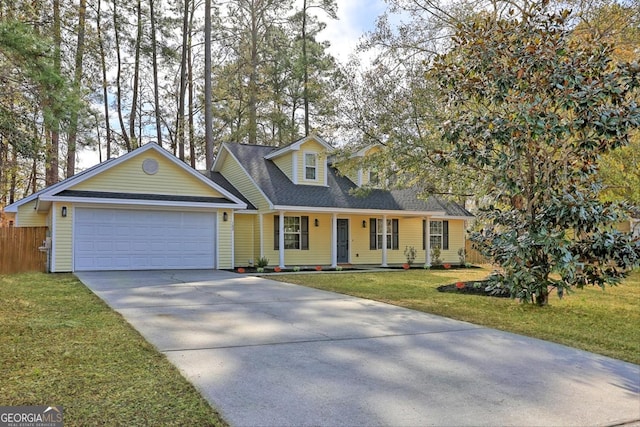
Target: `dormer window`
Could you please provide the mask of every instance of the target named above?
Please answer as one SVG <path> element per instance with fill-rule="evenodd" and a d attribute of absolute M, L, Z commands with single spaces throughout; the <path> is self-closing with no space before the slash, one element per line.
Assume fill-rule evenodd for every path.
<path fill-rule="evenodd" d="M 377 170 L 369 170 L 369 185 L 373 187 L 377 187 L 380 183 L 379 174 Z"/>
<path fill-rule="evenodd" d="M 305 180 L 317 180 L 317 153 L 305 153 L 304 156 Z"/>

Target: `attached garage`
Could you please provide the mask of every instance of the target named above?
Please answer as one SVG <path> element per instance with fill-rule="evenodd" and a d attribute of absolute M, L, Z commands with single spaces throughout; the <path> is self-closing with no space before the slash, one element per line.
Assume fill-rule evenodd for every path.
<path fill-rule="evenodd" d="M 7 211 L 14 213 L 17 226 L 48 226 L 48 238 L 43 244 L 48 252 L 48 271 L 53 272 L 116 270 L 193 269 L 233 268 L 234 211 L 248 209 L 247 200 L 219 173 L 200 173 L 155 143 L 149 143 L 117 158 L 108 160 L 37 192 L 7 207 Z"/>
<path fill-rule="evenodd" d="M 97 270 L 137 270 L 160 269 L 203 269 L 214 268 L 215 256 L 215 212 L 189 212 L 162 210 L 83 208 L 79 207 L 75 209 L 73 233 L 74 271 Z"/>

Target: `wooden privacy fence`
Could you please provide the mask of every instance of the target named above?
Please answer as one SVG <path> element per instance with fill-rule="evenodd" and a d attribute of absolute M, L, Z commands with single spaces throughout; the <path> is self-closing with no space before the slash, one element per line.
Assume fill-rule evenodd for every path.
<path fill-rule="evenodd" d="M 0 228 L 0 274 L 7 274 L 34 271 L 46 271 L 47 252 L 42 252 L 38 249 L 46 238 L 47 227 L 9 227 L 7 228 Z"/>
<path fill-rule="evenodd" d="M 480 254 L 480 252 L 473 248 L 472 242 L 467 239 L 465 243 L 466 253 L 466 258 L 467 262 L 474 264 L 484 264 L 488 263 L 486 259 Z"/>

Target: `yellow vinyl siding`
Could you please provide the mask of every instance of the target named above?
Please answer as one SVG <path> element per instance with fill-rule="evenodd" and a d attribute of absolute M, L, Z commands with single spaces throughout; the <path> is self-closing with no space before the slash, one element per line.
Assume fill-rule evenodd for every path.
<path fill-rule="evenodd" d="M 254 249 L 255 245 L 255 233 L 254 226 L 256 215 L 235 214 L 234 219 L 235 217 L 234 227 L 235 249 L 235 254 L 234 266 L 248 266 L 255 263 Z"/>
<path fill-rule="evenodd" d="M 157 152 L 149 150 L 80 183 L 70 188 L 70 190 L 96 191 L 153 194 L 172 194 L 211 197 L 222 197 L 222 195 L 195 177 L 191 175 Z M 142 169 L 142 162 L 148 158 L 157 160 L 159 166 L 157 174 L 147 175 Z"/>
<path fill-rule="evenodd" d="M 217 230 L 218 248 L 218 259 L 219 263 L 217 266 L 218 269 L 228 269 L 233 267 L 232 250 L 232 227 L 233 221 L 231 221 L 232 211 L 230 210 L 219 210 L 217 213 L 218 226 Z M 223 216 L 226 211 L 228 218 L 227 222 L 223 220 Z"/>
<path fill-rule="evenodd" d="M 465 237 L 464 220 L 449 220 L 449 249 L 441 251 L 441 257 L 445 263 L 458 264 L 460 263 L 458 252 L 458 250 L 465 247 L 464 241 Z"/>
<path fill-rule="evenodd" d="M 290 179 L 288 180 L 294 181 L 293 170 L 293 153 L 286 153 L 288 154 L 276 158 L 272 160 L 277 167 Z"/>
<path fill-rule="evenodd" d="M 231 155 L 227 155 L 220 171 L 223 176 L 236 188 L 255 206 L 259 209 L 269 209 L 269 203 L 243 169 Z"/>
<path fill-rule="evenodd" d="M 382 250 L 370 250 L 370 223 L 369 219 L 373 216 L 353 216 L 351 222 L 350 220 L 352 244 L 350 248 L 351 256 L 351 262 L 354 264 L 381 264 L 382 260 Z M 366 224 L 366 228 L 361 227 L 364 220 Z M 403 228 L 399 225 L 400 230 Z"/>
<path fill-rule="evenodd" d="M 298 184 L 311 185 L 325 185 L 326 166 L 327 154 L 324 146 L 314 140 L 309 140 L 300 146 L 297 157 L 297 164 Z M 313 153 L 317 154 L 316 163 L 316 180 L 307 180 L 305 177 L 305 153 Z"/>
<path fill-rule="evenodd" d="M 73 268 L 73 242 L 72 234 L 74 210 L 73 205 L 69 203 L 63 203 L 57 202 L 52 204 L 51 213 L 55 219 L 53 223 L 55 227 L 53 243 L 54 258 L 52 268 L 52 272 L 71 272 Z M 67 206 L 67 217 L 61 217 L 61 206 Z"/>
<path fill-rule="evenodd" d="M 48 226 L 47 221 L 47 213 L 38 213 L 35 208 L 36 204 L 36 200 L 33 200 L 18 207 L 17 217 L 17 223 L 14 223 L 15 226 L 22 227 L 35 227 Z"/>
<path fill-rule="evenodd" d="M 285 216 L 309 216 L 309 250 L 293 249 L 289 249 L 285 250 L 285 264 L 287 267 L 304 266 L 327 265 L 331 263 L 331 215 L 327 214 L 299 213 L 300 212 L 285 212 Z M 264 255 L 269 261 L 269 265 L 279 265 L 279 251 L 274 249 L 274 214 L 268 214 L 264 216 Z M 319 222 L 319 226 L 315 227 L 315 219 L 317 218 Z"/>
<path fill-rule="evenodd" d="M 409 218 L 400 220 L 399 231 L 399 251 L 398 256 L 388 257 L 388 263 L 402 263 L 406 262 L 406 257 L 404 253 L 406 247 L 414 246 L 416 253 L 415 264 L 424 264 L 426 259 L 426 251 L 423 247 L 423 239 L 422 235 L 423 231 L 422 224 L 423 218 Z M 464 220 L 447 220 L 449 224 L 449 231 L 448 236 L 449 246 L 449 250 L 441 250 L 440 258 L 443 263 L 459 264 L 458 250 L 464 246 L 465 235 Z M 431 221 L 441 221 L 441 219 L 434 219 Z"/>
<path fill-rule="evenodd" d="M 406 262 L 405 248 L 413 246 L 416 251 L 415 265 L 424 264 L 426 259 L 426 252 L 422 247 L 423 238 L 422 218 L 399 218 L 398 228 L 399 236 L 398 250 L 387 249 L 387 264 L 401 264 Z M 370 219 L 376 216 L 353 216 L 351 223 L 351 263 L 356 264 L 380 264 L 382 260 L 382 249 L 370 250 Z M 464 246 L 464 220 L 449 220 L 449 249 L 441 251 L 440 258 L 446 263 L 459 264 L 458 250 Z M 362 220 L 366 221 L 366 228 L 362 228 Z M 393 215 L 386 218 L 393 219 Z"/>

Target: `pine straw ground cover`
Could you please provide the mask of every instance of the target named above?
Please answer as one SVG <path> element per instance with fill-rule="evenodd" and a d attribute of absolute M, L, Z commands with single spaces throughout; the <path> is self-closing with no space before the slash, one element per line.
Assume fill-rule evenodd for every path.
<path fill-rule="evenodd" d="M 218 426 L 226 425 L 220 417 L 167 359 L 148 343 L 118 314 L 112 310 L 70 274 L 32 274 L 0 275 L 0 373 L 0 405 L 62 405 L 64 409 L 65 426 L 109 425 Z"/>
<path fill-rule="evenodd" d="M 407 271 L 269 276 L 272 279 L 389 303 L 395 305 L 559 343 L 638 364 L 640 364 L 640 271 L 635 271 L 619 286 L 603 289 L 591 287 L 574 291 L 560 299 L 552 292 L 548 306 L 539 307 L 508 298 L 498 298 L 468 294 L 438 292 L 438 286 L 485 279 L 490 274 L 490 269 L 423 270 L 412 269 Z"/>

